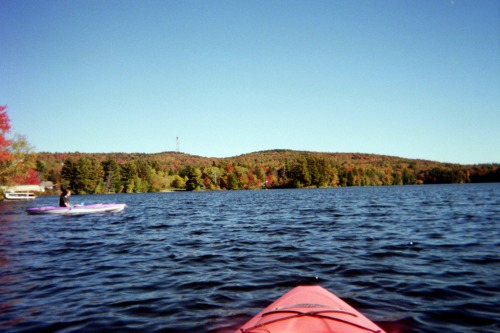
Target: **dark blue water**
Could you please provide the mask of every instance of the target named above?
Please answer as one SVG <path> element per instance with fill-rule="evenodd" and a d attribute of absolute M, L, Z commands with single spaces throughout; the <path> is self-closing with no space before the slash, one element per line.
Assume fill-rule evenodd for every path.
<path fill-rule="evenodd" d="M 318 284 L 332 291 L 390 332 L 500 332 L 500 184 L 475 185 L 340 188 L 336 189 L 205 192 L 190 192 L 72 197 L 72 203 L 123 202 L 129 205 L 123 213 L 80 216 L 29 216 L 24 211 L 27 206 L 57 204 L 58 197 L 41 197 L 30 203 L 0 203 L 0 331 L 5 332 L 231 332 L 293 286 Z"/>

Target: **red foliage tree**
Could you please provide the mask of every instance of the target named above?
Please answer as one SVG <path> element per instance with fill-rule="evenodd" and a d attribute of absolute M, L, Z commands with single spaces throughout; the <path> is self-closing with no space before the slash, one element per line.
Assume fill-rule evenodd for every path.
<path fill-rule="evenodd" d="M 27 173 L 25 174 L 16 176 L 12 178 L 12 182 L 15 184 L 35 185 L 40 184 L 40 178 L 36 170 L 34 169 L 28 169 Z"/>
<path fill-rule="evenodd" d="M 10 152 L 6 149 L 10 146 L 10 141 L 6 139 L 6 134 L 10 131 L 11 127 L 10 124 L 10 120 L 6 111 L 8 106 L 0 106 L 0 162 L 9 160 L 11 156 Z"/>
<path fill-rule="evenodd" d="M 274 179 L 274 175 L 270 173 L 268 174 L 266 174 L 266 178 L 265 183 L 266 187 L 269 187 L 273 186 Z"/>

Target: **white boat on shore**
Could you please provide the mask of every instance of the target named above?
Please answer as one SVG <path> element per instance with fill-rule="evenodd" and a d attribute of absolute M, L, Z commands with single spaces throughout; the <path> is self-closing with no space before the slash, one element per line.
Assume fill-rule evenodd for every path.
<path fill-rule="evenodd" d="M 17 201 L 23 201 L 32 200 L 36 198 L 35 194 L 31 192 L 18 192 L 10 191 L 5 193 L 4 192 L 4 197 L 6 200 Z"/>

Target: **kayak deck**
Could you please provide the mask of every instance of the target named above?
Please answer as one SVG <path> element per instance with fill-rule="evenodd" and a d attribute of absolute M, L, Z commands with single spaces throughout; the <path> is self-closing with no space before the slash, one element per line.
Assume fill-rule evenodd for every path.
<path fill-rule="evenodd" d="M 338 333 L 342 332 L 359 333 L 373 332 L 384 333 L 382 329 L 348 304 L 327 290 L 319 286 L 300 286 L 293 289 L 282 296 L 255 316 L 239 329 L 235 333 L 302 333 L 306 332 L 315 333 Z"/>
<path fill-rule="evenodd" d="M 76 206 L 71 208 L 67 207 L 51 206 L 36 207 L 28 208 L 26 210 L 28 214 L 52 214 L 67 215 L 96 213 L 115 212 L 119 212 L 125 209 L 126 204 L 94 204 L 92 205 L 80 206 Z"/>

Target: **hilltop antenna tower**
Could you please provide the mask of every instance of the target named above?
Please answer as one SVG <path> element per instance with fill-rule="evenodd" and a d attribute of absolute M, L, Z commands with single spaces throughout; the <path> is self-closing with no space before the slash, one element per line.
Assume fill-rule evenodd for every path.
<path fill-rule="evenodd" d="M 176 152 L 179 153 L 180 151 L 179 141 L 179 137 L 176 137 Z"/>

